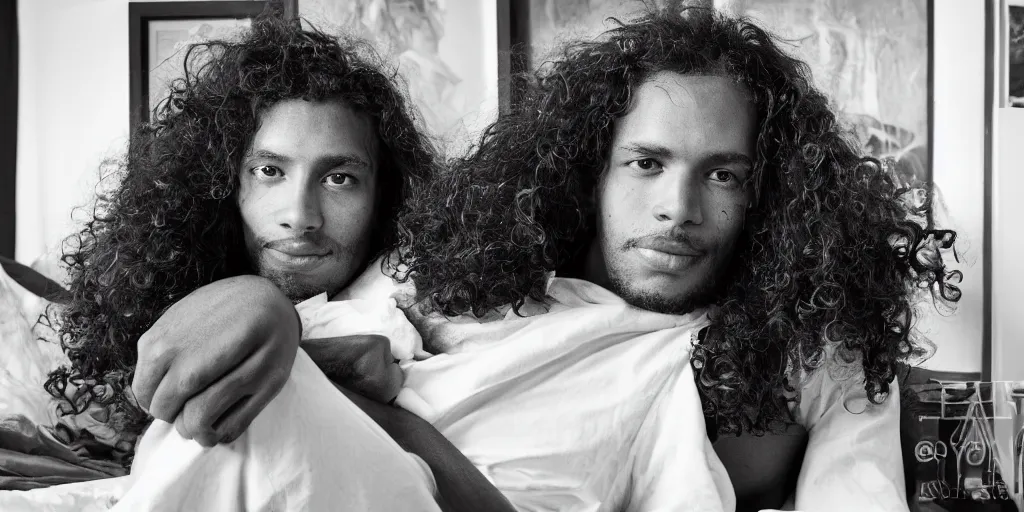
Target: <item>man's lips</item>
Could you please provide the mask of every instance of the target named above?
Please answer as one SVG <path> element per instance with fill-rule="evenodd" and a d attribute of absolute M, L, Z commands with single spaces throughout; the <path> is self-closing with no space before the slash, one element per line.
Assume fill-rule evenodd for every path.
<path fill-rule="evenodd" d="M 283 240 L 271 242 L 265 245 L 266 255 L 277 262 L 276 266 L 282 267 L 292 272 L 310 271 L 320 266 L 331 253 L 330 249 L 305 240 Z"/>
<path fill-rule="evenodd" d="M 330 250 L 308 241 L 279 241 L 271 242 L 266 245 L 267 248 L 278 252 L 290 257 L 298 258 L 311 257 L 322 257 L 330 254 Z"/>
<path fill-rule="evenodd" d="M 660 252 L 675 256 L 696 257 L 703 255 L 703 252 L 688 243 L 664 239 L 659 239 L 655 238 L 638 242 L 635 246 L 639 249 Z"/>
<path fill-rule="evenodd" d="M 705 253 L 690 244 L 673 240 L 656 238 L 640 241 L 635 246 L 637 253 L 645 260 L 646 264 L 657 271 L 682 272 L 690 268 Z"/>

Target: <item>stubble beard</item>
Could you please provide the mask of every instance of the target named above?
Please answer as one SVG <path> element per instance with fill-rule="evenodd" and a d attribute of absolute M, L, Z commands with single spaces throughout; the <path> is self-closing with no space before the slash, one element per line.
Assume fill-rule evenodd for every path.
<path fill-rule="evenodd" d="M 645 310 L 664 314 L 681 315 L 709 305 L 715 301 L 719 287 L 717 276 L 706 276 L 695 289 L 681 296 L 669 296 L 650 290 L 637 290 L 631 286 L 631 280 L 619 275 L 611 275 L 609 279 L 608 286 L 611 291 L 633 306 Z"/>

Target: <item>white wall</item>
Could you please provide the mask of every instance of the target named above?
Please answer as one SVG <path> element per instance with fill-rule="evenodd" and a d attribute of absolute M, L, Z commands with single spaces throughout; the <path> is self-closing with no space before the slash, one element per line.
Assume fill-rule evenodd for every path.
<path fill-rule="evenodd" d="M 16 259 L 31 263 L 48 248 L 52 248 L 75 229 L 71 219 L 72 206 L 84 206 L 89 202 L 99 175 L 99 164 L 106 157 L 116 157 L 126 149 L 129 126 L 129 53 L 128 0 L 18 0 L 19 30 L 19 98 L 16 206 Z"/>
<path fill-rule="evenodd" d="M 985 1 L 934 0 L 934 99 L 933 180 L 940 189 L 947 207 L 952 228 L 957 230 L 964 263 L 957 268 L 963 272 L 962 299 L 953 315 L 940 314 L 933 307 L 922 307 L 921 330 L 938 345 L 935 356 L 923 365 L 928 368 L 954 371 L 981 372 L 981 354 L 983 271 L 983 233 L 985 94 Z"/>
<path fill-rule="evenodd" d="M 439 55 L 464 82 L 460 84 L 457 93 L 465 95 L 466 112 L 465 119 L 467 131 L 462 138 L 452 141 L 451 150 L 455 155 L 463 152 L 496 117 L 498 112 L 498 91 L 497 8 L 495 0 L 447 0 L 444 4 L 446 9 L 444 23 L 447 29 L 439 45 Z"/>
<path fill-rule="evenodd" d="M 1024 275 L 1020 270 L 1020 260 L 1024 250 L 1024 237 L 1020 236 L 1021 203 L 1019 190 L 1024 190 L 1024 122 L 1024 108 L 998 108 L 994 114 L 994 153 L 992 197 L 993 227 L 992 282 L 993 320 L 992 381 L 1024 381 L 1024 307 L 1019 296 L 1024 288 Z M 1005 468 L 1014 460 L 1013 437 L 1020 423 L 1012 427 L 1006 422 L 996 421 L 995 437 L 1000 443 Z M 1019 416 L 1023 411 L 1016 411 Z"/>
<path fill-rule="evenodd" d="M 1021 235 L 1020 222 L 1022 218 L 1020 192 L 1024 187 L 1024 108 L 1002 108 L 995 111 L 995 158 L 993 176 L 993 252 L 992 256 L 993 276 L 992 298 L 993 302 L 993 380 L 1024 380 L 1024 304 L 1021 300 L 1021 294 L 1024 289 L 1024 276 L 1020 269 L 1021 258 L 1024 253 L 1024 239 Z"/>

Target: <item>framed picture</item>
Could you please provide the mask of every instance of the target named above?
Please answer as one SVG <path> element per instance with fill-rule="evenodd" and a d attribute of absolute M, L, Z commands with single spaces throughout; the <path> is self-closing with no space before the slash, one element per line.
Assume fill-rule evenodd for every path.
<path fill-rule="evenodd" d="M 428 133 L 436 139 L 442 149 L 455 153 L 461 152 L 497 114 L 499 62 L 498 49 L 498 2 L 474 0 L 298 0 L 298 15 L 305 23 L 330 34 L 350 34 L 369 40 L 387 64 L 396 67 L 407 86 L 408 93 Z"/>
<path fill-rule="evenodd" d="M 909 385 L 918 393 L 919 401 L 914 407 L 917 412 L 917 441 L 914 448 L 916 485 L 911 512 L 932 512 L 966 510 L 1021 510 L 1024 487 L 1021 480 L 1022 462 L 1021 442 L 1024 437 L 1024 381 L 981 382 L 977 381 L 951 380 L 940 377 L 929 382 Z"/>
<path fill-rule="evenodd" d="M 168 96 L 170 83 L 183 75 L 184 61 L 189 45 L 212 39 L 229 37 L 250 25 L 252 18 L 272 7 L 286 17 L 295 14 L 295 0 L 255 1 L 240 1 L 129 2 L 130 72 L 130 125 L 133 132 L 141 122 L 147 122 L 155 108 Z"/>
<path fill-rule="evenodd" d="M 1004 98 L 1005 102 L 1004 106 L 1011 107 L 1024 108 L 1024 0 L 1006 0 L 1002 29 L 1005 37 L 1000 54 L 1004 56 L 1003 61 L 1006 93 Z"/>

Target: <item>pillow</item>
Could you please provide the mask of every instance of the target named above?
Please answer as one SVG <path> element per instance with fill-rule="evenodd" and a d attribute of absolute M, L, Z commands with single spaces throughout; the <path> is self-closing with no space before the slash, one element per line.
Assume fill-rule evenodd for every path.
<path fill-rule="evenodd" d="M 35 424 L 51 429 L 57 438 L 74 449 L 84 449 L 91 452 L 104 453 L 104 457 L 120 462 L 129 458 L 137 436 L 118 431 L 113 405 L 92 404 L 80 414 L 58 414 L 59 403 L 43 388 L 50 371 L 70 362 L 61 349 L 54 330 L 37 322 L 48 307 L 60 307 L 27 290 L 17 282 L 0 265 L 0 354 L 4 354 L 0 362 L 0 419 L 20 414 Z"/>
<path fill-rule="evenodd" d="M 68 361 L 55 341 L 39 341 L 38 336 L 48 329 L 43 326 L 34 331 L 33 327 L 50 303 L 27 290 L 8 275 L 4 268 L 0 266 L 0 354 L 4 354 L 0 362 L 0 417 L 20 413 L 39 425 L 53 425 L 57 418 L 50 395 L 42 388 L 49 371 Z"/>

